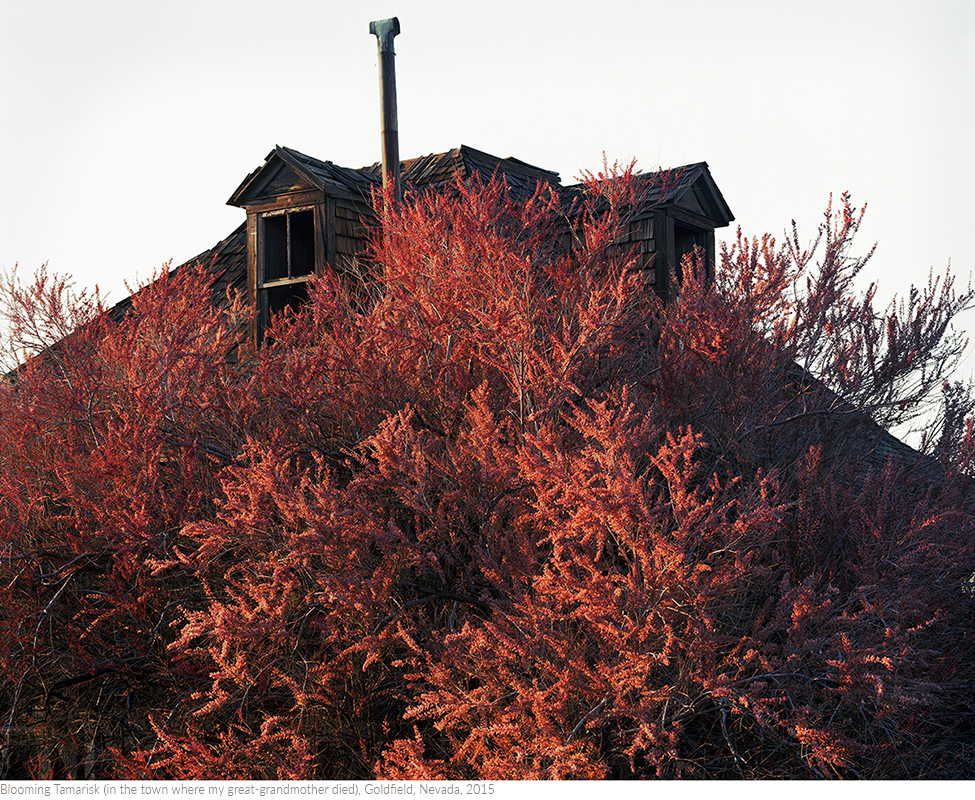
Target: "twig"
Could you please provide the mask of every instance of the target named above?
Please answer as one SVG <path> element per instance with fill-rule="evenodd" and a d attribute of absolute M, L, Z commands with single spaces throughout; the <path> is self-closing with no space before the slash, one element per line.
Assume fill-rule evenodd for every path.
<path fill-rule="evenodd" d="M 721 725 L 723 734 L 726 742 L 735 760 L 736 768 L 740 777 L 744 779 L 745 775 L 741 767 L 744 762 L 732 743 L 729 736 L 726 724 L 727 710 L 726 706 L 722 705 L 721 710 Z"/>
<path fill-rule="evenodd" d="M 571 742 L 577 733 L 591 716 L 599 711 L 610 699 L 609 695 L 607 695 L 580 720 L 570 734 L 567 741 Z"/>

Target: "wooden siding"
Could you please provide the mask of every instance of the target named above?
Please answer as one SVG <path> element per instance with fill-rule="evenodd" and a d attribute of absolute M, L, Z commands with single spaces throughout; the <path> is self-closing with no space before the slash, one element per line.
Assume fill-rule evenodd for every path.
<path fill-rule="evenodd" d="M 335 255 L 334 267 L 341 272 L 356 268 L 356 263 L 367 251 L 369 236 L 369 228 L 366 222 L 372 215 L 371 210 L 343 199 L 336 199 L 334 205 L 335 237 Z"/>

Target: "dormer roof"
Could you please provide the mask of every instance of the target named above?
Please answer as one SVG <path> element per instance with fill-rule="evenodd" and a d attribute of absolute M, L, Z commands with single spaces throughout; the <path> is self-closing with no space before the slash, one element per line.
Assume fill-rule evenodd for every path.
<path fill-rule="evenodd" d="M 706 218 L 715 228 L 726 227 L 735 217 L 710 173 L 707 162 L 699 162 L 680 167 L 644 174 L 637 177 L 649 183 L 645 188 L 645 202 L 643 208 L 645 212 L 666 208 L 677 208 L 699 217 Z M 582 183 L 563 188 L 565 194 L 581 193 L 585 187 Z"/>
<path fill-rule="evenodd" d="M 671 188 L 666 187 L 658 174 L 652 175 L 654 183 L 649 199 L 650 205 L 674 206 L 708 218 L 714 223 L 715 227 L 726 227 L 735 218 L 713 179 L 706 162 L 699 162 L 669 171 L 671 180 L 677 179 Z"/>
<path fill-rule="evenodd" d="M 294 149 L 277 145 L 268 155 L 262 165 L 248 175 L 228 200 L 228 205 L 243 207 L 261 204 L 281 195 L 307 191 L 319 191 L 332 196 L 355 198 L 369 198 L 373 189 L 381 186 L 381 177 L 364 170 L 351 169 L 305 155 Z"/>

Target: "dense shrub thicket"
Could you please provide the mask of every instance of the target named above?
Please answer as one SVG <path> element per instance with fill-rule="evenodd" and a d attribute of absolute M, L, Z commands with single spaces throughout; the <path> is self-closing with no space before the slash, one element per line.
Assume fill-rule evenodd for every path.
<path fill-rule="evenodd" d="M 972 438 L 957 385 L 925 462 L 887 446 L 880 427 L 909 420 L 941 386 L 962 346 L 947 325 L 973 298 L 942 278 L 884 312 L 852 287 L 864 259 L 850 255 L 860 216 L 845 196 L 810 246 L 737 237 L 709 286 L 698 263 L 684 263 L 681 299 L 663 307 L 647 292 L 619 241 L 645 182 L 627 170 L 590 179 L 588 195 L 570 209 L 546 191 L 517 202 L 497 183 L 420 196 L 388 211 L 373 248 L 370 281 L 354 290 L 326 276 L 316 282 L 308 308 L 276 320 L 261 349 L 235 348 L 250 313 L 243 306 L 211 307 L 205 269 L 188 266 L 142 287 L 122 320 L 43 272 L 27 287 L 9 279 L 3 292 L 15 354 L 32 356 L 0 389 L 0 772 L 8 777 L 191 778 L 663 778 L 974 777 L 973 594 Z"/>

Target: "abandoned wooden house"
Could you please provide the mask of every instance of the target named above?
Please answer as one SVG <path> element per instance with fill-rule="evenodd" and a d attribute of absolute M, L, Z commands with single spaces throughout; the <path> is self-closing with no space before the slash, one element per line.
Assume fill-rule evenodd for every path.
<path fill-rule="evenodd" d="M 377 36 L 379 51 L 382 161 L 362 168 L 348 168 L 276 145 L 260 166 L 246 176 L 227 201 L 245 212 L 245 219 L 229 236 L 188 262 L 201 264 L 212 275 L 211 303 L 221 306 L 232 289 L 246 298 L 257 313 L 246 337 L 253 346 L 259 344 L 272 314 L 300 305 L 308 295 L 310 279 L 332 269 L 340 275 L 362 276 L 369 266 L 361 264 L 377 214 L 372 203 L 384 186 L 398 199 L 416 192 L 445 190 L 459 182 L 503 180 L 511 193 L 527 197 L 541 184 L 571 199 L 582 187 L 561 185 L 559 174 L 513 157 L 499 158 L 464 144 L 450 151 L 403 160 L 399 159 L 392 40 L 399 31 L 399 21 L 394 18 L 370 23 L 370 32 Z M 734 217 L 704 161 L 644 176 L 644 201 L 632 217 L 620 244 L 634 248 L 646 286 L 667 303 L 677 295 L 682 259 L 697 247 L 703 251 L 705 264 L 714 274 L 716 229 L 728 226 Z M 937 481 L 941 468 L 851 407 L 797 366 L 804 386 L 813 385 L 826 396 L 825 404 L 862 421 L 864 428 L 858 433 L 871 466 L 881 467 L 890 459 L 923 465 Z M 118 317 L 128 312 L 132 302 L 127 297 L 111 311 Z M 795 374 L 785 382 L 795 383 Z"/>
<path fill-rule="evenodd" d="M 396 18 L 371 22 L 369 31 L 377 36 L 379 54 L 382 161 L 362 168 L 348 168 L 277 145 L 260 166 L 244 178 L 227 203 L 244 210 L 246 219 L 226 238 L 188 263 L 200 263 L 213 275 L 212 303 L 224 303 L 231 288 L 246 297 L 256 312 L 248 338 L 254 346 L 260 342 L 271 315 L 300 305 L 307 296 L 311 278 L 332 269 L 340 275 L 361 276 L 368 268 L 360 262 L 368 247 L 370 228 L 377 217 L 373 204 L 384 185 L 396 200 L 416 192 L 446 190 L 456 183 L 502 178 L 510 192 L 526 197 L 541 184 L 572 199 L 582 186 L 562 186 L 558 173 L 512 157 L 500 158 L 465 145 L 449 151 L 403 160 L 399 159 L 394 64 L 392 42 L 400 27 Z M 644 176 L 644 202 L 634 214 L 620 244 L 634 248 L 646 285 L 667 303 L 677 295 L 682 259 L 697 247 L 702 249 L 706 267 L 714 273 L 716 229 L 728 226 L 734 217 L 704 161 Z M 891 458 L 904 463 L 920 464 L 938 481 L 940 467 L 843 402 L 819 382 L 803 373 L 803 384 L 814 384 L 827 395 L 827 405 L 842 407 L 844 417 L 852 413 L 865 426 L 859 432 L 869 465 L 880 468 Z M 114 309 L 124 314 L 128 299 Z"/>
<path fill-rule="evenodd" d="M 225 297 L 228 286 L 240 289 L 257 308 L 257 337 L 271 314 L 302 302 L 310 277 L 331 268 L 342 274 L 359 272 L 358 260 L 366 249 L 369 219 L 374 218 L 373 194 L 382 184 L 380 164 L 354 170 L 311 157 L 290 148 L 277 146 L 269 153 L 262 165 L 244 179 L 227 202 L 246 211 L 246 220 L 225 239 L 192 260 L 209 266 L 215 280 L 214 299 Z M 671 274 L 679 269 L 680 260 L 696 246 L 703 248 L 709 263 L 714 263 L 716 228 L 727 226 L 734 217 L 710 174 L 707 163 L 701 162 L 670 171 L 674 183 L 664 187 L 659 176 L 647 176 L 650 183 L 647 204 L 631 222 L 625 242 L 639 250 L 646 281 L 664 299 L 672 293 Z M 562 190 L 558 174 L 526 163 L 516 158 L 499 158 L 464 145 L 447 152 L 401 161 L 401 180 L 406 192 L 445 188 L 457 180 L 503 178 L 511 192 L 530 193 L 540 181 Z"/>

